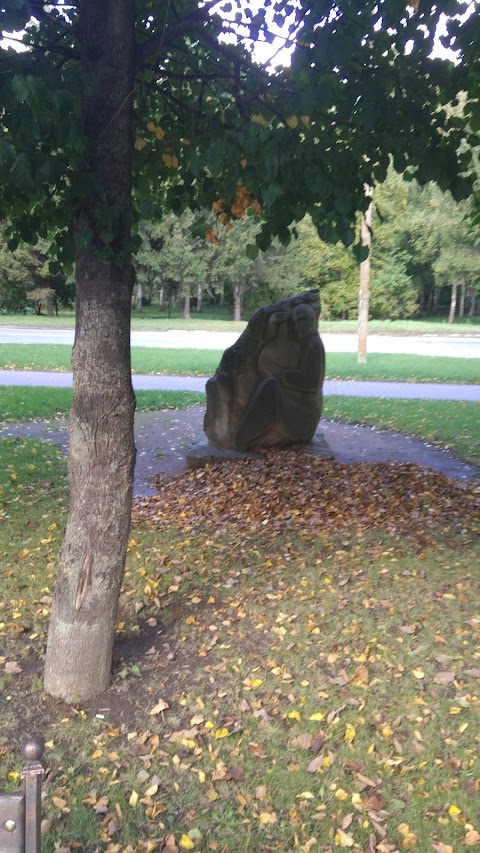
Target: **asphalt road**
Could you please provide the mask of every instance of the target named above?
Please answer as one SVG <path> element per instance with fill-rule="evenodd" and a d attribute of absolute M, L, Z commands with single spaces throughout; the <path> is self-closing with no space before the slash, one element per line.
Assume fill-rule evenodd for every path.
<path fill-rule="evenodd" d="M 480 358 L 480 334 L 468 336 L 441 336 L 437 335 L 407 336 L 369 335 L 368 340 L 368 353 L 389 353 L 470 358 Z M 187 331 L 182 330 L 154 331 L 142 331 L 132 330 L 131 341 L 133 346 L 187 349 L 208 349 L 223 350 L 235 342 L 239 335 L 233 332 Z M 0 326 L 0 343 L 41 344 L 54 344 L 73 345 L 74 331 L 66 329 L 41 329 Z M 353 334 L 322 333 L 320 323 L 320 332 L 327 352 L 357 352 L 357 336 Z"/>

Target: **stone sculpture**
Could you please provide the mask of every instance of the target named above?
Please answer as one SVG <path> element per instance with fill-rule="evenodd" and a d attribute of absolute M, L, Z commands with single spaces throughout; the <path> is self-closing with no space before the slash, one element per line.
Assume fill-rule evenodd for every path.
<path fill-rule="evenodd" d="M 322 409 L 322 390 L 325 372 L 325 352 L 317 329 L 320 310 L 319 290 L 311 290 L 281 300 L 256 312 L 235 344 L 226 350 L 214 375 L 206 383 L 207 405 L 203 428 L 210 443 L 217 448 L 242 451 L 254 448 L 310 442 L 318 424 Z"/>

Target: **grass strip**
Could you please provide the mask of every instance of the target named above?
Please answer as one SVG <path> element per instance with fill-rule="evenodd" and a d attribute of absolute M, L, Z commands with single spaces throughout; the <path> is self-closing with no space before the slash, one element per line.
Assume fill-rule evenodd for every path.
<path fill-rule="evenodd" d="M 49 420 L 59 416 L 66 416 L 70 409 L 73 393 L 71 388 L 56 388 L 21 386 L 0 386 L 0 421 Z M 179 391 L 136 391 L 137 411 L 161 410 L 165 409 L 186 408 L 197 403 L 204 402 L 205 395 L 200 393 Z"/>
<path fill-rule="evenodd" d="M 168 318 L 166 311 L 160 311 L 159 305 L 145 307 L 141 313 L 132 312 L 131 324 L 133 329 L 149 331 L 188 330 L 242 332 L 250 315 L 245 313 L 245 320 L 237 322 L 231 319 L 231 312 L 228 308 L 206 307 L 201 314 L 196 314 L 189 320 L 182 319 L 179 311 L 172 309 Z M 480 334 L 480 317 L 457 317 L 453 323 L 448 323 L 447 316 L 418 319 L 402 320 L 369 320 L 369 334 L 392 335 L 465 335 Z M 75 311 L 61 311 L 57 317 L 31 315 L 0 315 L 0 325 L 19 327 L 56 329 L 75 328 Z M 320 317 L 320 332 L 358 334 L 358 320 L 326 320 Z"/>
<path fill-rule="evenodd" d="M 480 359 L 469 359 L 376 353 L 369 355 L 367 364 L 357 364 L 355 353 L 329 353 L 327 357 L 327 378 L 332 379 L 376 381 L 440 382 L 480 384 Z M 132 365 L 134 373 L 141 374 L 209 376 L 215 372 L 222 355 L 222 350 L 175 349 L 132 347 Z M 64 345 L 42 345 L 0 344 L 0 369 L 71 371 L 71 348 Z"/>

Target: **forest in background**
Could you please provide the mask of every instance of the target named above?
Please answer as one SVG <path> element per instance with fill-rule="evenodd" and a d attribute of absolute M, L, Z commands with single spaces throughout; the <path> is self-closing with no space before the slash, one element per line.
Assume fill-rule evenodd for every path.
<path fill-rule="evenodd" d="M 132 308 L 138 312 L 156 302 L 165 313 L 180 305 L 183 318 L 202 311 L 205 304 L 231 306 L 233 319 L 293 292 L 320 286 L 323 319 L 356 319 L 358 304 L 358 262 L 351 249 L 321 241 L 309 216 L 296 225 L 283 245 L 277 240 L 270 248 L 253 259 L 249 252 L 263 221 L 252 204 L 248 215 L 224 226 L 215 212 L 185 212 L 179 216 L 171 214 L 158 221 L 144 221 L 139 224 L 141 244 L 134 261 L 136 278 Z M 480 227 L 471 225 L 468 202 L 456 202 L 448 192 L 442 192 L 433 182 L 421 187 L 414 181 L 406 181 L 391 168 L 384 183 L 375 187 L 372 233 L 372 270 L 370 294 L 370 318 L 375 319 L 404 319 L 448 314 L 450 323 L 457 317 L 478 315 L 480 288 Z M 0 238 L 0 312 L 5 314 L 32 311 L 51 314 L 74 305 L 74 278 L 49 273 L 49 244 L 40 239 L 35 247 L 23 245 L 12 253 Z"/>

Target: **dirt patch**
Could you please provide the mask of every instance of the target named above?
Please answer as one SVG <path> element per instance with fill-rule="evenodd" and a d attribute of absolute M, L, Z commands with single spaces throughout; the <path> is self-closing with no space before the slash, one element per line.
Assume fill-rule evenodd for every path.
<path fill-rule="evenodd" d="M 322 419 L 319 429 L 332 449 L 336 461 L 343 463 L 373 462 L 378 461 L 414 462 L 442 473 L 449 477 L 463 481 L 472 481 L 480 478 L 480 468 L 459 459 L 451 452 L 393 431 Z M 149 478 L 159 474 L 174 475 L 186 470 L 186 451 L 194 440 L 201 436 L 205 407 L 199 405 L 183 410 L 171 410 L 137 413 L 135 420 L 137 455 L 134 492 L 136 496 L 151 494 L 157 490 Z M 63 419 L 46 422 L 26 422 L 7 425 L 0 429 L 0 437 L 25 437 L 53 441 L 66 451 L 68 444 L 68 421 Z"/>

